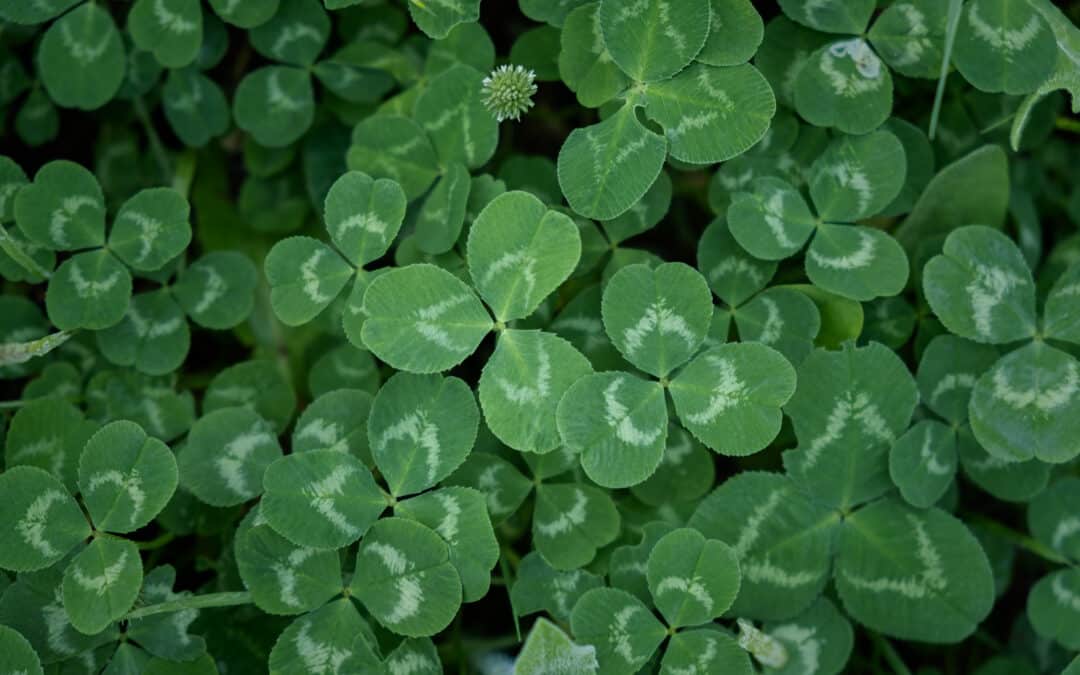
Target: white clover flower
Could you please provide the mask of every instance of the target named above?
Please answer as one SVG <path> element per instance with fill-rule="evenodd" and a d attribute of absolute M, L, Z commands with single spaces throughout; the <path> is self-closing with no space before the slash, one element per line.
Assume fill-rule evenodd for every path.
<path fill-rule="evenodd" d="M 522 113 L 526 112 L 533 104 L 532 97 L 537 91 L 534 72 L 519 65 L 502 65 L 494 70 L 483 82 L 484 105 L 490 110 L 499 122 L 508 119 L 519 120 Z"/>

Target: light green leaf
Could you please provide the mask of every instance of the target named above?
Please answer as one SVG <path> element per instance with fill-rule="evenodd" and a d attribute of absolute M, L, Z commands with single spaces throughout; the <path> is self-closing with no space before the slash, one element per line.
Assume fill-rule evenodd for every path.
<path fill-rule="evenodd" d="M 314 117 L 314 94 L 310 75 L 299 68 L 289 66 L 269 65 L 248 73 L 237 87 L 233 102 L 233 116 L 238 126 L 251 134 L 259 144 L 269 147 L 281 147 L 291 144 L 302 136 L 310 126 Z"/>
<path fill-rule="evenodd" d="M 879 127 L 890 115 L 893 102 L 893 86 L 890 71 L 862 37 L 857 37 L 830 43 L 814 52 L 798 73 L 794 87 L 795 109 L 808 122 L 817 126 L 829 126 L 849 134 L 865 134 Z"/>
<path fill-rule="evenodd" d="M 993 578 L 986 556 L 977 540 L 959 520 L 936 508 L 916 511 L 896 501 L 885 499 L 866 507 L 847 517 L 839 540 L 835 574 L 837 589 L 848 614 L 869 628 L 900 639 L 936 643 L 958 642 L 971 634 L 990 611 L 994 598 Z"/>
<path fill-rule="evenodd" d="M 572 631 L 578 642 L 595 647 L 601 675 L 635 672 L 645 665 L 667 635 L 666 629 L 642 602 L 627 592 L 609 588 L 599 588 L 588 591 L 575 605 L 571 618 Z"/>
<path fill-rule="evenodd" d="M 487 594 L 491 583 L 491 573 L 500 556 L 500 549 L 487 512 L 485 495 L 477 490 L 465 487 L 447 487 L 419 495 L 398 503 L 395 507 L 395 515 L 416 521 L 430 528 L 440 536 L 449 548 L 450 561 L 459 574 L 463 590 L 463 602 L 473 602 L 479 600 Z"/>
<path fill-rule="evenodd" d="M 263 491 L 263 474 L 267 467 L 282 455 L 282 450 L 270 424 L 254 412 L 243 408 L 227 408 L 207 413 L 192 426 L 186 443 L 177 454 L 181 484 L 203 502 L 217 507 L 234 506 L 259 496 Z"/>
<path fill-rule="evenodd" d="M 720 616 L 730 607 L 738 592 L 740 583 L 739 566 L 735 551 L 722 541 L 706 538 L 694 529 L 682 528 L 671 532 L 658 541 L 649 556 L 647 564 L 648 585 L 658 607 L 670 626 L 677 628 L 704 624 Z"/>
<path fill-rule="evenodd" d="M 504 322 L 525 317 L 533 313 L 540 303 L 570 276 L 580 258 L 581 246 L 578 230 L 573 221 L 563 213 L 547 209 L 540 200 L 526 192 L 513 191 L 497 196 L 479 213 L 468 235 L 467 256 L 470 274 L 479 293 L 492 308 L 497 319 Z"/>
<path fill-rule="evenodd" d="M 854 222 L 879 213 L 894 199 L 903 187 L 906 171 L 906 157 L 903 145 L 895 135 L 884 129 L 862 136 L 842 136 L 833 141 L 810 168 L 810 193 L 821 219 L 830 222 Z"/>
<path fill-rule="evenodd" d="M 1035 334 L 1035 288 L 1030 271 L 1018 247 L 1002 233 L 985 226 L 966 226 L 954 230 L 945 241 L 943 254 L 934 257 L 926 265 L 923 275 L 923 290 L 934 313 L 951 332 L 972 340 L 997 344 L 1011 342 L 1030 337 Z"/>
<path fill-rule="evenodd" d="M 629 79 L 614 62 L 604 43 L 598 18 L 599 2 L 589 2 L 573 9 L 566 18 L 560 37 L 561 47 L 558 59 L 559 74 L 566 85 L 575 92 L 578 102 L 587 107 L 597 107 L 612 99 L 629 84 Z M 545 3 L 549 0 L 534 0 Z"/>
<path fill-rule="evenodd" d="M 916 377 L 921 397 L 921 402 L 937 414 L 955 424 L 966 421 L 971 393 L 979 377 L 997 361 L 999 354 L 994 347 L 973 342 L 948 334 L 936 336 L 924 349 Z"/>
<path fill-rule="evenodd" d="M 379 387 L 379 374 L 377 365 L 370 352 L 347 343 L 343 343 L 327 351 L 312 364 L 308 373 L 308 389 L 312 395 L 317 397 L 327 392 L 344 388 L 360 389 L 373 394 Z"/>
<path fill-rule="evenodd" d="M 416 24 L 428 37 L 438 40 L 446 37 L 454 27 L 460 24 L 477 21 L 479 17 L 480 0 L 411 0 L 408 4 L 410 14 Z"/>
<path fill-rule="evenodd" d="M 177 302 L 195 323 L 206 328 L 221 330 L 232 328 L 246 319 L 253 309 L 255 288 L 258 282 L 258 274 L 250 259 L 246 255 L 233 251 L 211 251 L 180 271 L 171 289 Z"/>
<path fill-rule="evenodd" d="M 864 347 L 832 352 L 819 349 L 806 358 L 798 369 L 798 387 L 785 409 L 791 419 L 799 443 L 798 448 L 785 452 L 784 463 L 790 475 L 821 500 L 842 508 L 876 497 L 890 488 L 887 451 L 907 427 L 918 398 L 918 393 L 913 379 L 903 362 L 894 352 L 876 342 Z"/>
<path fill-rule="evenodd" d="M 471 354 L 494 325 L 492 320 L 471 288 L 449 272 L 430 264 L 415 264 L 389 271 L 372 281 L 364 295 L 363 312 L 366 316 L 361 333 L 364 345 L 379 358 L 395 368 L 411 372 L 428 373 L 446 370 L 458 364 Z"/>
<path fill-rule="evenodd" d="M 60 482 L 42 469 L 26 466 L 10 467 L 0 475 L 0 486 L 5 497 L 0 503 L 0 568 L 16 571 L 30 571 L 48 567 L 63 557 L 77 544 L 90 535 L 90 528 L 81 510 Z"/>
<path fill-rule="evenodd" d="M 201 657 L 206 658 L 206 642 L 201 636 L 188 633 L 190 626 L 200 615 L 199 609 L 184 608 L 172 613 L 167 613 L 129 620 L 125 634 L 133 641 L 160 659 L 181 660 L 193 660 Z M 141 590 L 136 605 L 149 605 L 182 600 L 193 595 L 190 591 L 173 592 L 177 572 L 172 566 L 164 565 L 153 569 L 144 576 Z"/>
<path fill-rule="evenodd" d="M 269 20 L 278 11 L 280 0 L 247 0 L 243 2 L 237 2 L 233 0 L 208 0 L 211 7 L 223 20 L 240 28 L 249 29 L 257 26 Z"/>
<path fill-rule="evenodd" d="M 30 4 L 6 4 L 0 7 L 0 18 L 18 24 L 38 24 L 43 23 L 61 14 L 74 5 L 78 4 L 79 0 L 45 0 L 41 2 Z"/>
<path fill-rule="evenodd" d="M 558 160 L 558 180 L 563 193 L 575 212 L 588 218 L 603 220 L 614 219 L 629 209 L 646 193 L 661 171 L 666 155 L 667 142 L 663 137 L 651 131 L 638 120 L 634 105 L 627 105 L 600 123 L 584 128 L 576 129 L 569 135 L 560 150 Z"/>
<path fill-rule="evenodd" d="M 890 297 L 899 294 L 907 284 L 910 266 L 903 248 L 890 234 L 873 227 L 821 224 L 806 254 L 806 272 L 813 284 L 838 295 L 860 301 L 867 301 L 880 297 Z"/>
<path fill-rule="evenodd" d="M 628 239 L 651 229 L 657 225 L 667 213 L 671 203 L 673 187 L 672 182 L 667 173 L 662 172 L 643 197 L 621 216 L 601 223 L 609 244 L 617 245 Z"/>
<path fill-rule="evenodd" d="M 19 632 L 6 626 L 0 626 L 0 672 L 27 675 L 44 675 L 39 657 L 30 644 Z"/>
<path fill-rule="evenodd" d="M 937 0 L 905 0 L 890 5 L 879 15 L 868 35 L 873 46 L 882 59 L 893 69 L 906 76 L 933 79 L 939 76 L 942 62 L 947 24 L 948 4 Z"/>
<path fill-rule="evenodd" d="M 1047 296 L 1044 309 L 1043 331 L 1049 338 L 1080 344 L 1080 264 L 1072 264 L 1058 279 Z"/>
<path fill-rule="evenodd" d="M 727 214 L 731 234 L 740 245 L 756 258 L 764 260 L 777 260 L 788 257 L 799 251 L 815 230 L 818 222 L 800 192 L 784 179 L 766 176 L 754 179 L 747 191 L 739 191 L 732 194 Z"/>
<path fill-rule="evenodd" d="M 601 577 L 580 569 L 561 571 L 554 569 L 544 560 L 542 556 L 534 551 L 523 557 L 517 571 L 517 576 L 510 590 L 511 601 L 517 616 L 523 616 L 544 610 L 560 622 L 569 622 L 572 610 L 577 601 L 586 591 L 605 585 Z"/>
<path fill-rule="evenodd" d="M 788 17 L 802 24 L 819 31 L 831 33 L 856 34 L 865 31 L 876 5 L 876 0 L 779 0 L 781 8 Z"/>
<path fill-rule="evenodd" d="M 458 162 L 450 163 L 445 173 L 425 199 L 416 221 L 414 236 L 417 247 L 426 253 L 437 255 L 450 251 L 458 241 L 467 216 L 469 199 L 472 186 L 471 178 L 466 167 Z"/>
<path fill-rule="evenodd" d="M 976 382 L 971 398 L 969 410 L 973 432 L 977 440 L 991 455 L 1007 460 L 1025 460 L 1033 458 L 1052 463 L 1066 462 L 1080 454 L 1080 364 L 1074 357 L 1043 342 L 1032 342 L 1002 358 Z"/>
<path fill-rule="evenodd" d="M 281 0 L 279 9 L 269 20 L 252 29 L 249 35 L 252 47 L 258 52 L 269 59 L 302 67 L 312 66 L 325 45 L 330 33 L 331 21 L 319 0 Z"/>
<path fill-rule="evenodd" d="M 640 82 L 652 82 L 670 78 L 689 64 L 704 46 L 709 32 L 711 8 L 709 0 L 681 0 L 676 6 L 668 0 L 601 0 L 598 12 L 598 19 L 604 43 L 616 64 L 633 79 Z"/>
<path fill-rule="evenodd" d="M 668 424 L 667 409 L 663 387 L 657 383 L 646 381 L 625 373 L 615 372 L 587 375 L 577 380 L 566 392 L 559 404 L 556 418 L 560 437 L 567 449 L 581 455 L 581 463 L 588 477 L 603 487 L 616 488 L 628 487 L 642 482 L 655 472 L 663 457 Z"/>
<path fill-rule="evenodd" d="M 394 633 L 415 637 L 434 635 L 446 627 L 457 613 L 463 598 L 460 579 L 450 560 L 449 548 L 436 532 L 416 521 L 394 517 L 378 520 L 362 539 L 357 555 L 357 568 L 349 589 L 379 623 Z"/>
<path fill-rule="evenodd" d="M 422 127 L 410 118 L 384 114 L 376 114 L 360 122 L 353 130 L 352 143 L 347 152 L 347 164 L 349 169 L 362 171 L 376 178 L 390 178 L 400 183 L 409 201 L 423 195 L 439 174 L 437 158 L 433 147 Z"/>
<path fill-rule="evenodd" d="M 96 341 L 101 352 L 112 363 L 123 366 L 133 366 L 142 372 L 152 375 L 162 375 L 178 369 L 186 358 L 190 345 L 190 333 L 185 316 L 166 289 L 136 295 L 129 304 L 123 319 L 113 326 L 95 333 Z"/>
<path fill-rule="evenodd" d="M 371 629 L 349 598 L 342 598 L 296 619 L 282 632 L 269 655 L 269 671 L 286 675 L 297 675 L 309 673 L 357 672 L 375 672 L 379 667 L 379 661 L 372 644 L 368 642 Z"/>
<path fill-rule="evenodd" d="M 317 549 L 338 549 L 353 543 L 363 535 L 386 507 L 386 503 L 370 471 L 356 457 L 333 450 L 313 450 L 287 455 L 268 465 L 261 479 L 265 492 L 261 502 L 261 514 L 274 530 L 295 544 Z"/>
<path fill-rule="evenodd" d="M 493 523 L 498 524 L 514 513 L 520 506 L 531 491 L 533 484 L 519 472 L 517 468 L 506 460 L 491 453 L 475 451 L 471 453 L 462 465 L 443 482 L 448 485 L 462 485 L 475 488 L 485 495 L 488 512 Z"/>
<path fill-rule="evenodd" d="M 203 399 L 203 413 L 206 414 L 219 409 L 238 406 L 254 412 L 270 423 L 279 434 L 283 431 L 291 419 L 297 404 L 296 395 L 277 362 L 266 359 L 259 359 L 235 364 L 219 372 L 210 382 Z"/>
<path fill-rule="evenodd" d="M 790 20 L 785 16 L 778 16 L 769 21 L 765 29 L 765 37 L 754 59 L 755 65 L 769 81 L 779 102 L 794 110 L 795 89 L 799 74 L 809 60 L 810 55 L 830 39 L 830 35 L 807 28 Z"/>
<path fill-rule="evenodd" d="M 978 89 L 989 92 L 1003 92 L 1009 94 L 1025 94 L 1036 90 L 1054 70 L 1057 57 L 1057 44 L 1046 20 L 1030 3 L 1022 0 L 973 0 L 965 6 L 952 57 L 961 74 Z"/>
<path fill-rule="evenodd" d="M 1027 606 L 1027 616 L 1036 634 L 1042 637 L 1053 640 L 1070 650 L 1080 649 L 1080 592 L 1080 571 L 1068 568 L 1055 571 L 1039 580 L 1032 589 L 1028 597 Z"/>
<path fill-rule="evenodd" d="M 1027 515 L 1028 528 L 1038 541 L 1069 559 L 1080 559 L 1080 508 L 1080 493 L 1077 489 L 1080 485 L 1080 478 L 1066 476 L 1059 479 L 1048 489 L 1037 495 L 1028 506 Z"/>
<path fill-rule="evenodd" d="M 416 101 L 413 113 L 414 119 L 427 133 L 443 165 L 458 161 L 470 168 L 477 168 L 485 164 L 494 153 L 498 140 L 498 121 L 484 105 L 481 97 L 484 75 L 468 65 L 455 65 L 429 80 Z"/>
<path fill-rule="evenodd" d="M 647 576 L 649 556 L 659 540 L 669 533 L 676 529 L 676 525 L 660 520 L 645 523 L 641 528 L 639 544 L 620 546 L 611 551 L 607 566 L 609 585 L 613 588 L 628 591 L 650 607 L 655 606 L 655 601 L 649 586 Z"/>
<path fill-rule="evenodd" d="M 746 343 L 732 343 L 709 349 L 691 361 L 671 383 L 669 388 L 680 420 L 703 443 L 721 454 L 739 456 L 751 454 L 766 447 L 779 433 L 782 420 L 781 407 L 791 398 L 796 386 L 795 369 L 779 352 L 762 344 Z"/>
<path fill-rule="evenodd" d="M 350 171 L 338 178 L 330 188 L 325 201 L 325 216 L 327 230 L 336 246 L 352 264 L 358 267 L 373 261 L 384 255 L 394 240 L 405 216 L 406 198 L 402 189 L 395 181 L 383 178 L 376 180 L 359 171 Z"/>
<path fill-rule="evenodd" d="M 142 581 L 143 571 L 138 549 L 135 543 L 119 538 L 106 536 L 96 538 L 71 561 L 64 574 L 62 587 L 64 608 L 73 626 L 81 632 L 88 634 L 98 633 L 122 617 L 131 609 L 139 593 Z"/>
<path fill-rule="evenodd" d="M 63 16 L 48 28 L 38 47 L 37 62 L 42 82 L 52 101 L 61 106 L 92 110 L 99 108 L 113 98 L 123 82 L 126 65 L 125 49 L 120 34 L 107 10 L 93 3 L 86 3 Z"/>
<path fill-rule="evenodd" d="M 561 441 L 556 424 L 556 408 L 568 388 L 582 377 L 593 372 L 589 360 L 566 341 L 552 334 L 538 331 L 507 330 L 500 333 L 495 351 L 484 367 L 479 383 L 478 392 L 486 424 L 497 438 L 514 449 L 530 452 L 547 452 L 556 448 Z"/>
<path fill-rule="evenodd" d="M 544 484 L 536 487 L 536 503 L 532 525 L 533 543 L 540 555 L 554 568 L 560 570 L 570 570 L 584 566 L 594 559 L 598 549 L 612 542 L 618 536 L 621 519 L 620 515 L 608 493 L 592 486 L 571 483 L 567 484 Z"/>
<path fill-rule="evenodd" d="M 699 500 L 711 489 L 715 481 L 715 463 L 711 453 L 688 432 L 674 423 L 670 423 L 663 457 L 655 472 L 645 481 L 631 487 L 632 494 L 644 503 L 653 506 Z"/>
<path fill-rule="evenodd" d="M 135 270 L 144 271 L 158 270 L 183 251 L 191 241 L 191 227 L 188 221 L 190 209 L 187 201 L 178 191 L 168 188 L 153 188 L 140 191 L 122 205 L 117 214 L 108 241 L 109 248 L 119 258 Z"/>
<path fill-rule="evenodd" d="M 569 15 L 578 7 L 585 4 L 588 0 L 538 0 L 517 0 L 523 14 L 532 19 L 539 22 L 544 22 L 556 27 L 564 27 Z"/>
<path fill-rule="evenodd" d="M 379 391 L 373 403 L 368 423 L 368 437 L 375 462 L 394 496 L 415 494 L 433 486 L 453 472 L 465 459 L 475 442 L 479 420 L 479 412 L 472 390 L 461 379 L 436 375 L 418 375 L 402 372 L 390 378 Z"/>
<path fill-rule="evenodd" d="M 674 634 L 665 651 L 659 672 L 665 675 L 677 675 L 681 673 L 724 673 L 728 675 L 751 675 L 756 672 L 750 662 L 749 654 L 732 638 L 722 632 L 707 627 L 702 629 L 681 632 Z"/>
<path fill-rule="evenodd" d="M 703 64 L 693 64 L 671 79 L 649 85 L 645 95 L 645 113 L 661 125 L 669 142 L 671 157 L 693 164 L 709 164 L 728 160 L 748 150 L 764 136 L 776 111 L 775 98 L 766 80 L 753 66 L 746 64 L 728 67 L 716 67 Z M 678 15 L 685 11 L 680 7 Z"/>
<path fill-rule="evenodd" d="M 14 220 L 14 204 L 17 195 L 29 182 L 26 174 L 18 164 L 7 156 L 0 155 L 0 223 L 6 223 Z M 97 192 L 100 193 L 100 187 Z"/>
<path fill-rule="evenodd" d="M 723 541 L 733 548 L 738 557 L 742 580 L 739 592 L 731 611 L 734 615 L 767 620 L 786 619 L 802 611 L 819 595 L 827 580 L 831 562 L 833 534 L 839 519 L 838 514 L 810 499 L 787 477 L 777 474 L 758 472 L 743 472 L 729 479 L 700 503 L 688 523 L 707 537 Z"/>
<path fill-rule="evenodd" d="M 132 279 L 126 268 L 108 251 L 101 249 L 94 251 L 79 253 L 68 259 L 56 270 L 50 280 L 46 295 L 46 307 L 50 321 L 57 327 L 64 330 L 79 328 L 98 330 L 110 327 L 122 320 L 127 310 L 131 295 Z"/>
<path fill-rule="evenodd" d="M 705 280 L 696 270 L 682 263 L 665 263 L 654 269 L 642 264 L 627 266 L 613 276 L 604 291 L 602 309 L 605 330 L 622 355 L 641 370 L 664 378 L 675 368 L 686 362 L 702 344 L 712 317 L 711 293 Z"/>
<path fill-rule="evenodd" d="M 716 218 L 707 227 L 698 242 L 697 251 L 698 268 L 705 276 L 713 292 L 730 307 L 738 306 L 764 288 L 772 278 L 777 268 L 776 264 L 761 259 L 749 253 L 736 241 L 723 218 Z"/>
<path fill-rule="evenodd" d="M 777 350 L 792 364 L 798 365 L 812 350 L 821 325 L 820 313 L 813 301 L 803 294 L 788 288 L 770 288 L 756 296 L 751 301 L 734 312 L 734 319 L 741 341 L 759 342 Z"/>
<path fill-rule="evenodd" d="M 44 470 L 63 483 L 69 491 L 75 492 L 79 457 L 86 439 L 98 428 L 96 423 L 85 420 L 82 411 L 57 395 L 33 402 L 19 409 L 11 419 L 6 434 L 4 446 L 5 465 L 8 469 L 18 466 L 33 466 Z"/>
<path fill-rule="evenodd" d="M 957 468 L 956 436 L 952 429 L 939 421 L 925 420 L 916 424 L 897 439 L 889 454 L 889 471 L 892 479 L 899 489 L 905 501 L 916 507 L 925 508 L 937 502 L 951 485 Z"/>
<path fill-rule="evenodd" d="M 238 528 L 234 544 L 235 557 L 240 576 L 258 608 L 270 614 L 297 614 L 317 609 L 341 591 L 341 566 L 337 551 L 315 549 L 296 545 L 274 531 L 261 515 L 261 508 L 253 511 Z"/>
<path fill-rule="evenodd" d="M 44 165 L 37 173 L 32 184 L 24 186 L 14 194 L 14 215 L 19 229 L 30 241 L 51 250 L 74 250 L 99 246 L 105 244 L 105 200 L 97 180 L 92 173 L 78 164 L 64 160 L 55 160 Z"/>
<path fill-rule="evenodd" d="M 768 623 L 763 627 L 765 632 L 784 646 L 788 653 L 788 661 L 784 667 L 765 669 L 767 673 L 779 675 L 836 675 L 842 672 L 851 655 L 854 638 L 850 622 L 840 613 L 829 599 L 822 597 L 801 614 L 788 620 Z"/>
<path fill-rule="evenodd" d="M 708 38 L 704 47 L 695 60 L 714 66 L 730 66 L 747 62 L 754 55 L 764 36 L 764 25 L 761 17 L 750 0 L 711 0 L 711 23 Z"/>
<path fill-rule="evenodd" d="M 420 675 L 440 675 L 444 672 L 439 653 L 430 638 L 408 638 L 401 641 L 386 659 L 385 666 L 391 674 L 396 672 Z M 477 24 L 464 24 L 468 25 L 479 25 Z"/>
<path fill-rule="evenodd" d="M 594 675 L 599 667 L 596 658 L 595 646 L 578 646 L 560 629 L 548 620 L 541 617 L 533 626 L 525 640 L 524 646 L 515 661 L 513 671 L 514 675 Z"/>
<path fill-rule="evenodd" d="M 323 449 L 327 449 L 350 454 L 367 464 L 371 465 L 371 455 L 367 435 L 367 423 L 372 397 L 367 392 L 355 389 L 339 389 L 319 395 L 304 410 L 293 429 L 291 450 L 295 453 Z"/>
<path fill-rule="evenodd" d="M 340 293 L 355 271 L 338 253 L 325 244 L 309 237 L 296 236 L 278 241 L 267 255 L 264 265 L 266 275 L 271 287 L 271 302 L 276 316 L 284 323 L 291 326 L 301 325 L 310 321 L 324 310 Z"/>
<path fill-rule="evenodd" d="M 199 0 L 137 0 L 128 14 L 127 28 L 136 47 L 151 52 L 160 64 L 169 68 L 180 68 L 191 64 L 195 59 L 203 42 L 203 30 L 202 13 Z"/>
<path fill-rule="evenodd" d="M 138 424 L 126 421 L 116 421 L 104 426 L 88 440 L 79 462 L 79 486 L 83 501 L 97 529 L 117 533 L 132 532 L 148 524 L 167 504 L 175 491 L 178 480 L 177 464 L 172 452 L 162 441 L 148 436 Z"/>
<path fill-rule="evenodd" d="M 957 433 L 959 457 L 965 476 L 982 489 L 998 499 L 1014 502 L 1025 502 L 1043 492 L 1049 482 L 1052 465 L 1036 459 L 1026 461 L 1008 460 L 988 453 L 977 441 L 969 428 L 965 425 Z"/>

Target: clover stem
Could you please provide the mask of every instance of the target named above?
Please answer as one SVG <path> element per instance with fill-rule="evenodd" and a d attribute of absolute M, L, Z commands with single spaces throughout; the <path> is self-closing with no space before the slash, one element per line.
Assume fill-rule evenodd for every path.
<path fill-rule="evenodd" d="M 1069 560 L 1032 537 L 1014 530 L 988 518 L 977 518 L 973 520 L 973 524 L 980 526 L 1005 539 L 1011 543 L 1051 562 L 1058 564 L 1070 564 Z"/>
<path fill-rule="evenodd" d="M 134 111 L 146 133 L 151 152 L 158 166 L 162 181 L 170 182 L 173 178 L 169 160 L 163 145 L 150 117 L 144 101 L 140 95 L 133 99 Z"/>
<path fill-rule="evenodd" d="M 242 592 L 223 592 L 183 597 L 173 600 L 134 609 L 124 616 L 124 620 L 131 620 L 143 618 L 154 615 L 184 610 L 234 606 L 252 604 L 252 597 L 250 592 L 244 591 Z"/>
<path fill-rule="evenodd" d="M 962 0 L 949 0 L 946 35 L 942 62 L 929 125 L 928 133 L 929 139 L 934 141 L 948 76 L 954 42 L 959 24 L 962 5 Z"/>
<path fill-rule="evenodd" d="M 880 650 L 884 658 L 896 675 L 912 675 L 910 670 L 903 661 L 891 643 L 885 638 L 876 632 L 868 631 L 873 642 Z"/>
<path fill-rule="evenodd" d="M 52 273 L 42 267 L 27 254 L 16 240 L 11 237 L 6 228 L 0 227 L 0 248 L 18 264 L 27 271 L 44 279 L 49 279 Z"/>
<path fill-rule="evenodd" d="M 1064 116 L 1059 116 L 1055 122 L 1055 127 L 1062 130 L 1080 134 L 1080 121 Z"/>

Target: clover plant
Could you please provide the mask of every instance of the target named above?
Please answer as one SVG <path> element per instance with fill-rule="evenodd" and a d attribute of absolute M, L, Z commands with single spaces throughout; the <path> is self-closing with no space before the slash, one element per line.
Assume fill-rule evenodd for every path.
<path fill-rule="evenodd" d="M 1012 0 L 0 0 L 0 675 L 273 673 L 279 675 L 619 675 L 1080 674 L 1080 1 Z"/>

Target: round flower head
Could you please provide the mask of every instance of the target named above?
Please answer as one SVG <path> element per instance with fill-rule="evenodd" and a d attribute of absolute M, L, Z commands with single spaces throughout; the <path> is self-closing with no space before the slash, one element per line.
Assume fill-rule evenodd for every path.
<path fill-rule="evenodd" d="M 495 116 L 499 122 L 509 119 L 519 120 L 522 113 L 526 112 L 533 104 L 531 97 L 537 92 L 537 87 L 534 83 L 536 73 L 521 66 L 501 65 L 483 80 L 484 104 Z"/>

